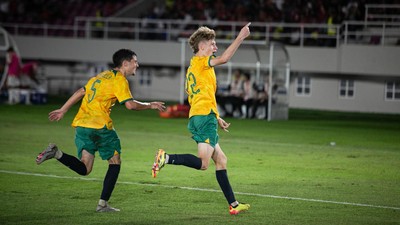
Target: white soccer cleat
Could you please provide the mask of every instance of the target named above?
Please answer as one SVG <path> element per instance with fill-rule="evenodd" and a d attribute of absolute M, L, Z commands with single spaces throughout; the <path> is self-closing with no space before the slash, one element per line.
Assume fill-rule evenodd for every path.
<path fill-rule="evenodd" d="M 51 143 L 48 147 L 39 154 L 36 159 L 36 162 L 38 165 L 45 161 L 49 159 L 54 158 L 58 150 L 57 146 L 56 145 Z"/>
<path fill-rule="evenodd" d="M 111 207 L 107 202 L 106 202 L 104 206 L 103 206 L 99 204 L 97 205 L 96 212 L 118 212 L 121 210 L 119 209 Z"/>

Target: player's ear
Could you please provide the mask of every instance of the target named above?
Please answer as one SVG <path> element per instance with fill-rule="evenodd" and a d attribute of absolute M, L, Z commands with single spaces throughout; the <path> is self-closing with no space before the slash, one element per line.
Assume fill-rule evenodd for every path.
<path fill-rule="evenodd" d="M 123 60 L 122 65 L 122 67 L 124 67 L 128 66 L 128 61 L 127 60 Z"/>
<path fill-rule="evenodd" d="M 203 51 L 205 47 L 205 42 L 204 41 L 200 41 L 198 45 L 198 50 L 201 51 L 199 50 Z"/>

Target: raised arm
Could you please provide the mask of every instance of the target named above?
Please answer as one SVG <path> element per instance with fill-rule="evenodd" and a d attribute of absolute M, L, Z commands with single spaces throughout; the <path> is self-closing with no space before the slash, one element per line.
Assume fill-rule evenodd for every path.
<path fill-rule="evenodd" d="M 224 52 L 222 55 L 212 59 L 211 61 L 210 59 L 210 64 L 211 66 L 215 66 L 227 63 L 232 57 L 245 38 L 246 38 L 250 35 L 250 31 L 249 27 L 251 23 L 250 21 L 249 23 L 244 26 L 236 38 L 231 44 Z"/>
<path fill-rule="evenodd" d="M 62 119 L 64 115 L 72 106 L 78 102 L 83 98 L 85 94 L 85 90 L 84 88 L 80 88 L 69 98 L 61 108 L 53 111 L 49 113 L 49 120 L 52 121 L 58 121 Z"/>

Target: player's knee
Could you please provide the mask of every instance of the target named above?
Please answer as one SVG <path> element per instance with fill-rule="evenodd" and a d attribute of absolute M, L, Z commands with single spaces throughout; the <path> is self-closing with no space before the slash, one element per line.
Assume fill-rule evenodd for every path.
<path fill-rule="evenodd" d="M 202 161 L 202 164 L 200 170 L 207 170 L 209 166 L 209 162 L 206 162 Z"/>
<path fill-rule="evenodd" d="M 220 163 L 224 165 L 226 165 L 228 160 L 226 156 L 225 155 L 221 155 L 219 158 Z"/>
<path fill-rule="evenodd" d="M 90 174 L 92 170 L 92 168 L 88 167 L 86 167 L 86 173 L 81 174 L 82 176 L 86 176 Z"/>
<path fill-rule="evenodd" d="M 89 161 L 84 160 L 80 162 L 82 162 L 82 163 L 77 170 L 75 170 L 78 174 L 82 176 L 86 176 L 90 174 L 92 170 L 93 165 L 94 164 Z"/>
<path fill-rule="evenodd" d="M 218 169 L 219 168 L 226 168 L 228 159 L 227 158 L 225 155 L 220 157 L 219 156 L 218 161 L 215 162 Z"/>
<path fill-rule="evenodd" d="M 208 165 L 202 165 L 200 169 L 201 170 L 207 170 L 208 169 Z"/>

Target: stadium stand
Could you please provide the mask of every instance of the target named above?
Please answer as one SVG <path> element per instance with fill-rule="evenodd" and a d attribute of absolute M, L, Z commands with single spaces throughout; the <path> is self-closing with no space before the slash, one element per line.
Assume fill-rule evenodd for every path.
<path fill-rule="evenodd" d="M 231 39 L 244 22 L 252 21 L 253 40 L 267 40 L 283 42 L 288 45 L 311 46 L 326 46 L 333 47 L 338 46 L 340 38 L 346 43 L 356 41 L 372 44 L 384 44 L 382 40 L 388 41 L 392 44 L 398 44 L 397 38 L 382 38 L 382 33 L 397 37 L 400 18 L 400 0 L 382 0 L 378 1 L 364 0 L 343 1 L 301 0 L 292 1 L 274 0 L 263 1 L 253 0 L 218 0 L 214 1 L 174 0 L 162 0 L 144 1 L 126 0 L 115 2 L 109 0 L 93 1 L 70 0 L 66 1 L 45 0 L 25 1 L 8 0 L 0 3 L 0 25 L 13 35 L 54 36 L 67 37 L 132 39 L 151 40 L 164 40 L 169 41 L 188 36 L 200 24 L 208 25 L 219 32 L 220 38 Z M 378 22 L 378 25 L 372 24 Z"/>
<path fill-rule="evenodd" d="M 65 1 L 49 0 L 25 0 L 21 1 L 17 0 L 5 0 L 0 3 L 0 21 L 7 23 L 18 23 L 41 24 L 45 23 L 49 24 L 72 25 L 76 16 L 96 17 L 96 12 L 100 12 L 103 17 L 107 17 L 111 16 L 126 5 L 135 2 L 135 0 L 123 0 L 119 1 L 103 0 L 69 0 Z"/>
<path fill-rule="evenodd" d="M 180 38 L 186 39 L 199 25 L 207 25 L 218 32 L 218 43 L 229 42 L 246 22 L 250 20 L 252 35 L 248 38 L 249 43 L 260 43 L 267 44 L 281 42 L 288 49 L 291 60 L 293 81 L 305 74 L 314 80 L 323 82 L 323 86 L 329 87 L 329 80 L 342 81 L 357 83 L 357 92 L 363 94 L 364 85 L 372 77 L 382 83 L 374 82 L 378 89 L 382 87 L 395 87 L 391 84 L 398 81 L 398 63 L 394 62 L 398 54 L 395 45 L 400 46 L 400 0 L 352 0 L 348 1 L 340 0 L 325 1 L 321 0 L 295 0 L 291 1 L 277 0 L 213 0 L 196 1 L 192 0 L 127 0 L 115 2 L 105 0 L 101 1 L 83 0 L 50 1 L 37 0 L 27 1 L 5 0 L 0 3 L 0 25 L 20 43 L 24 58 L 48 60 L 50 64 L 60 63 L 49 68 L 57 68 L 57 76 L 49 75 L 48 80 L 57 84 L 59 79 L 70 80 L 72 84 L 79 83 L 83 76 L 77 74 L 74 64 L 80 65 L 76 60 L 91 64 L 104 63 L 108 60 L 99 54 L 91 57 L 76 54 L 72 49 L 81 50 L 81 46 L 85 46 L 89 52 L 97 48 L 99 43 L 104 44 L 104 50 L 116 43 L 136 43 L 137 52 L 147 52 L 144 56 L 153 55 L 153 57 L 142 57 L 142 74 L 151 77 L 145 74 L 153 74 L 155 66 L 170 66 L 171 75 L 180 64 L 179 57 L 170 57 L 170 49 L 174 49 L 174 55 L 178 56 L 180 51 L 175 47 Z M 313 99 L 314 94 L 306 99 L 319 107 L 327 109 L 359 110 L 346 105 L 340 101 L 324 106 L 325 101 L 320 104 L 316 103 L 319 99 Z M 299 97 L 291 93 L 291 107 L 311 107 Z M 381 111 L 397 111 L 388 99 L 377 95 L 376 103 L 389 105 Z M 152 88 L 159 90 L 156 81 L 164 76 L 154 76 L 158 78 L 138 92 Z M 25 43 L 42 43 L 46 41 L 47 50 L 37 50 L 37 45 L 29 45 Z M 164 55 L 164 51 L 150 53 L 148 50 L 163 48 L 167 50 L 169 55 Z M 57 93 L 66 93 L 70 91 L 63 87 Z M 34 5 L 29 12 L 25 9 L 26 5 Z M 61 6 L 64 12 L 59 15 L 52 12 L 58 12 Z M 326 94 L 330 98 L 338 88 Z M 59 52 L 51 52 L 56 47 Z M 167 90 L 162 91 L 164 97 Z M 382 93 L 389 92 L 383 89 Z"/>

